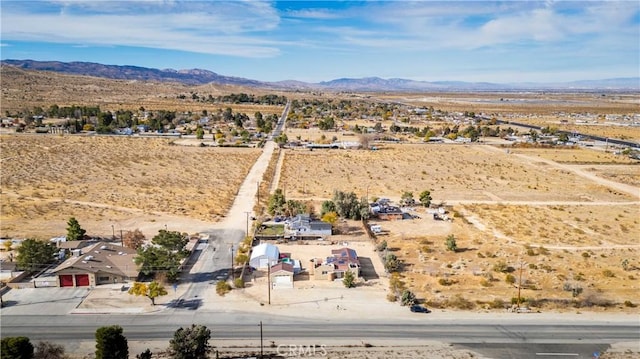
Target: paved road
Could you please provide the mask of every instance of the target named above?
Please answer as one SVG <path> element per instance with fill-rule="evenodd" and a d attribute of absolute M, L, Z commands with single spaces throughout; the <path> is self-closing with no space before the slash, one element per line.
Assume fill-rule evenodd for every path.
<path fill-rule="evenodd" d="M 501 323 L 484 323 L 478 320 L 456 322 L 452 320 L 440 320 L 433 322 L 426 317 L 427 323 L 411 321 L 390 323 L 363 320 L 357 323 L 324 319 L 300 319 L 238 313 L 185 311 L 154 315 L 11 315 L 2 317 L 2 336 L 26 335 L 33 340 L 72 341 L 93 341 L 95 329 L 103 325 L 120 324 L 129 340 L 169 340 L 177 328 L 195 323 L 205 325 L 213 331 L 213 341 L 224 339 L 240 339 L 257 340 L 259 336 L 258 322 L 262 320 L 264 324 L 264 339 L 281 343 L 294 340 L 311 343 L 330 345 L 337 337 L 341 340 L 368 341 L 396 339 L 407 340 L 443 341 L 478 352 L 493 358 L 547 358 L 563 354 L 587 359 L 593 352 L 606 350 L 612 342 L 637 342 L 640 337 L 640 324 L 634 321 L 622 322 L 600 322 L 550 323 L 546 321 L 521 323 L 514 320 Z"/>

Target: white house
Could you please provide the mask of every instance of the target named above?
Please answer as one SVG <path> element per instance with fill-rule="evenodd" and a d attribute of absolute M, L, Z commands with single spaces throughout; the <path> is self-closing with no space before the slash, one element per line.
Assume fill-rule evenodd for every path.
<path fill-rule="evenodd" d="M 279 249 L 275 246 L 268 243 L 264 243 L 257 246 L 253 247 L 249 263 L 250 266 L 257 269 L 266 268 L 270 265 L 277 264 L 280 256 Z"/>

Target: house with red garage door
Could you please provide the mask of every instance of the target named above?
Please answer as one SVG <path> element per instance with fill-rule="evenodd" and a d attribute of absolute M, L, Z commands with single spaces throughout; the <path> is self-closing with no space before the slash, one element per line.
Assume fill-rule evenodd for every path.
<path fill-rule="evenodd" d="M 72 256 L 67 259 L 53 270 L 53 274 L 57 276 L 59 287 L 70 287 L 95 286 L 105 284 L 121 283 L 131 281 L 135 281 L 138 275 L 137 265 L 134 263 L 134 259 L 137 254 L 135 250 L 111 243 L 103 242 L 98 242 L 90 246 L 74 251 Z"/>

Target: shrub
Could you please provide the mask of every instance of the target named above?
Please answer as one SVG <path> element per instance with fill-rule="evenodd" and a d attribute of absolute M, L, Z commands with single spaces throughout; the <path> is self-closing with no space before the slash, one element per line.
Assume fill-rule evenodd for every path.
<path fill-rule="evenodd" d="M 172 358 L 177 359 L 203 359 L 208 358 L 208 354 L 211 350 L 211 347 L 208 342 L 211 336 L 211 331 L 205 326 L 192 324 L 191 328 L 180 328 L 174 333 L 174 337 L 170 342 L 170 346 L 169 350 Z"/>
<path fill-rule="evenodd" d="M 538 266 L 537 265 L 533 263 L 529 263 L 528 267 L 531 269 L 538 269 Z"/>
<path fill-rule="evenodd" d="M 628 300 L 627 299 L 624 303 L 624 304 L 625 307 L 634 308 L 638 306 L 632 302 Z"/>
<path fill-rule="evenodd" d="M 386 240 L 384 240 L 378 244 L 376 248 L 379 251 L 383 251 L 387 249 L 387 245 L 388 245 Z"/>
<path fill-rule="evenodd" d="M 484 287 L 488 287 L 492 286 L 491 282 L 485 278 L 482 278 L 480 282 L 480 285 Z"/>
<path fill-rule="evenodd" d="M 459 309 L 465 309 L 467 310 L 472 309 L 475 307 L 475 303 L 472 302 L 464 298 L 460 295 L 459 294 L 452 298 L 447 301 L 447 306 Z"/>
<path fill-rule="evenodd" d="M 409 306 L 415 304 L 416 300 L 416 297 L 414 293 L 406 289 L 402 292 L 401 299 L 401 305 L 404 306 Z"/>
<path fill-rule="evenodd" d="M 2 359 L 6 358 L 17 359 L 29 359 L 33 357 L 34 352 L 34 348 L 30 341 L 28 337 L 20 336 L 18 337 L 6 337 L 2 338 L 0 346 L 0 352 L 2 356 Z"/>
<path fill-rule="evenodd" d="M 511 274 L 507 274 L 505 277 L 505 282 L 509 284 L 513 284 L 517 281 L 516 280 L 515 276 Z"/>
<path fill-rule="evenodd" d="M 448 235 L 445 242 L 447 249 L 447 250 L 455 252 L 457 251 L 457 245 L 456 240 L 454 235 Z"/>
<path fill-rule="evenodd" d="M 582 252 L 581 256 L 586 259 L 587 258 L 591 257 L 589 256 L 591 255 L 587 252 Z"/>
<path fill-rule="evenodd" d="M 36 346 L 35 353 L 33 359 L 64 359 L 68 357 L 65 354 L 65 348 L 61 345 L 53 343 L 46 341 L 40 341 Z"/>
<path fill-rule="evenodd" d="M 535 249 L 530 248 L 529 249 L 528 248 L 526 252 L 527 254 L 527 255 L 531 256 L 535 256 L 538 254 L 533 250 Z"/>
<path fill-rule="evenodd" d="M 615 275 L 611 270 L 607 269 L 602 272 L 603 276 L 610 278 L 615 277 Z"/>
<path fill-rule="evenodd" d="M 449 286 L 454 283 L 450 280 L 446 278 L 440 278 L 438 281 L 439 284 L 443 286 Z"/>
<path fill-rule="evenodd" d="M 231 291 L 231 286 L 225 281 L 218 281 L 216 285 L 216 293 L 221 296 L 223 296 L 229 292 Z"/>
<path fill-rule="evenodd" d="M 345 273 L 342 281 L 344 286 L 347 288 L 353 288 L 356 286 L 355 281 L 355 276 L 353 272 L 349 270 L 346 272 Z"/>
<path fill-rule="evenodd" d="M 493 271 L 498 272 L 504 273 L 508 272 L 508 267 L 505 261 L 502 260 L 493 265 Z"/>
<path fill-rule="evenodd" d="M 503 309 L 506 307 L 506 303 L 501 299 L 495 299 L 492 301 L 487 303 L 490 309 Z"/>
<path fill-rule="evenodd" d="M 234 281 L 234 287 L 237 288 L 244 288 L 245 286 L 244 280 L 241 278 L 236 278 Z"/>
<path fill-rule="evenodd" d="M 398 298 L 397 297 L 395 294 L 391 293 L 389 293 L 388 295 L 387 293 L 386 299 L 390 302 L 396 302 Z"/>
<path fill-rule="evenodd" d="M 518 297 L 512 297 L 511 300 L 511 304 L 516 304 L 517 306 L 518 302 Z M 528 302 L 528 299 L 524 297 L 520 297 L 520 303 L 518 304 L 524 304 L 522 303 Z"/>

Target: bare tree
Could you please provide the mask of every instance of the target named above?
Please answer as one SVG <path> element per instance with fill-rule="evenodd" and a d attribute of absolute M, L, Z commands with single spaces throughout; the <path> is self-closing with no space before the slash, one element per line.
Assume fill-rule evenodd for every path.
<path fill-rule="evenodd" d="M 135 231 L 128 231 L 124 234 L 123 238 L 123 242 L 124 246 L 137 250 L 139 248 L 143 245 L 146 239 L 143 233 L 138 229 L 133 230 Z"/>

